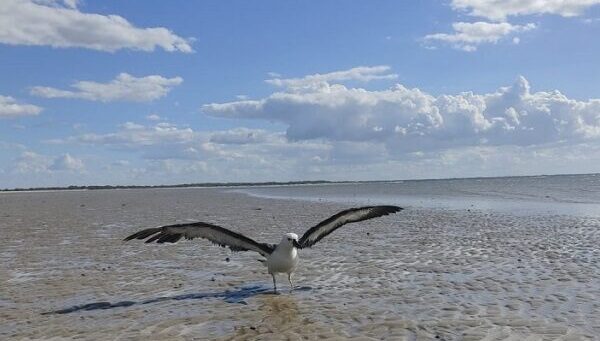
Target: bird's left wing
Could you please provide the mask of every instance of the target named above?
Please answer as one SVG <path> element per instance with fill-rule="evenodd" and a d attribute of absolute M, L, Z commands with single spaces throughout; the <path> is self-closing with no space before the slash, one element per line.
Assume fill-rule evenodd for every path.
<path fill-rule="evenodd" d="M 274 248 L 271 244 L 259 243 L 243 235 L 213 224 L 201 222 L 195 222 L 191 223 L 185 223 L 145 229 L 126 237 L 123 241 L 128 241 L 134 239 L 144 239 L 149 238 L 144 242 L 149 243 L 155 242 L 160 243 L 168 242 L 173 243 L 178 241 L 183 237 L 186 239 L 193 239 L 198 237 L 206 239 L 217 245 L 224 247 L 228 247 L 233 251 L 255 251 L 266 257 L 272 253 Z"/>
<path fill-rule="evenodd" d="M 298 247 L 303 248 L 311 247 L 317 242 L 338 228 L 346 224 L 365 220 L 398 212 L 402 210 L 402 208 L 395 206 L 369 206 L 367 207 L 353 208 L 342 211 L 325 220 L 314 226 L 305 232 L 298 242 Z"/>

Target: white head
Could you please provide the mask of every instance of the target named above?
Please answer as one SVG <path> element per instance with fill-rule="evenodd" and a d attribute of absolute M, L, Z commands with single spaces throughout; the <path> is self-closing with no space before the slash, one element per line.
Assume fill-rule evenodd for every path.
<path fill-rule="evenodd" d="M 298 243 L 298 235 L 294 233 L 288 233 L 284 235 L 282 239 L 281 244 L 297 247 L 299 246 Z"/>

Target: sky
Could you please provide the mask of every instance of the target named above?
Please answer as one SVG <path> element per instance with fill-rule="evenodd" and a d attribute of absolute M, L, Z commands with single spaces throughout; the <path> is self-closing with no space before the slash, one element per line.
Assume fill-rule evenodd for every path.
<path fill-rule="evenodd" d="M 148 185 L 211 182 L 326 180 L 381 180 L 599 172 L 600 159 L 600 0 L 292 1 L 183 1 L 1 0 L 0 5 L 0 188 L 82 185 Z"/>

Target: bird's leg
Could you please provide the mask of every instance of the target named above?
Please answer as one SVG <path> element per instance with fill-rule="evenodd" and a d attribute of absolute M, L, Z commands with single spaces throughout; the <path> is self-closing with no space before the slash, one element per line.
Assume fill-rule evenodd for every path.
<path fill-rule="evenodd" d="M 292 274 L 290 273 L 288 273 L 288 278 L 290 285 L 290 291 L 293 291 L 294 287 L 293 286 L 292 277 L 291 279 Z"/>
<path fill-rule="evenodd" d="M 274 293 L 277 293 L 276 281 L 274 273 L 270 274 L 272 275 L 274 288 Z"/>

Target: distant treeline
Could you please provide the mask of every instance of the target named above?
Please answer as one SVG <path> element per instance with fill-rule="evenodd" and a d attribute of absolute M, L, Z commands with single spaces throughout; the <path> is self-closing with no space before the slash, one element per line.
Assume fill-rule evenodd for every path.
<path fill-rule="evenodd" d="M 214 183 L 194 183 L 186 184 L 164 185 L 100 185 L 78 186 L 56 187 L 44 187 L 24 188 L 4 189 L 0 189 L 0 192 L 15 191 L 36 191 L 59 190 L 95 190 L 118 189 L 124 189 L 169 188 L 203 187 L 234 187 L 257 186 L 282 185 L 298 185 L 317 184 L 340 183 L 345 183 L 349 181 L 342 182 L 319 180 L 314 181 L 301 181 L 279 182 L 236 182 Z"/>
<path fill-rule="evenodd" d="M 97 185 L 81 186 L 49 187 L 17 188 L 11 189 L 0 189 L 0 192 L 31 191 L 64 190 L 95 190 L 118 189 L 175 188 L 198 187 L 237 187 L 260 186 L 272 186 L 297 185 L 340 184 L 379 183 L 413 181 L 417 182 L 422 181 L 436 181 L 494 179 L 511 178 L 528 178 L 551 177 L 582 176 L 600 176 L 600 173 L 585 173 L 581 174 L 558 174 L 538 175 L 516 176 L 502 176 L 480 177 L 456 178 L 442 178 L 422 179 L 400 180 L 375 180 L 353 181 L 337 181 L 317 180 L 313 181 L 263 182 L 228 182 L 206 183 L 196 183 L 165 185 Z"/>

